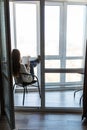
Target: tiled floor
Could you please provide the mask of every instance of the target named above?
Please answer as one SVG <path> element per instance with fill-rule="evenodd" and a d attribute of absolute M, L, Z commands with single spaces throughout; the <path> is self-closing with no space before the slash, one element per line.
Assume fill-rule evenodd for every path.
<path fill-rule="evenodd" d="M 80 98 L 82 94 L 82 91 L 76 93 L 75 99 L 74 96 L 74 91 L 52 91 L 50 92 L 46 92 L 45 95 L 45 104 L 46 102 L 45 106 L 48 107 L 72 107 L 76 108 L 76 107 L 80 108 L 81 107 L 79 103 Z M 34 107 L 41 106 L 41 100 L 39 96 L 38 92 L 28 92 L 25 97 L 25 101 L 24 106 L 28 106 L 28 107 L 32 106 Z M 23 93 L 15 93 L 14 96 L 14 100 L 15 106 L 22 106 Z"/>

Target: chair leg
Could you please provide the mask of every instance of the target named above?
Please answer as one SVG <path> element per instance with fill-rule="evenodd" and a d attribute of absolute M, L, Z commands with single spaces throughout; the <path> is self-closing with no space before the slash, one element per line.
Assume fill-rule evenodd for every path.
<path fill-rule="evenodd" d="M 83 97 L 83 93 L 82 96 L 80 98 L 79 104 L 81 107 L 81 101 Z"/>
<path fill-rule="evenodd" d="M 79 91 L 83 90 L 81 89 L 77 90 L 74 92 L 74 97 L 75 99 L 75 94 Z"/>
<path fill-rule="evenodd" d="M 28 90 L 26 85 L 26 93 L 28 93 Z"/>
<path fill-rule="evenodd" d="M 26 88 L 24 86 L 23 98 L 23 106 L 24 104 L 25 96 Z"/>
<path fill-rule="evenodd" d="M 16 85 L 15 83 L 13 86 L 13 93 L 15 93 L 15 89 Z"/>
<path fill-rule="evenodd" d="M 39 83 L 37 80 L 38 87 L 39 95 L 41 99 L 41 93 Z"/>
<path fill-rule="evenodd" d="M 13 91 L 14 91 L 15 85 L 14 83 L 13 87 Z"/>

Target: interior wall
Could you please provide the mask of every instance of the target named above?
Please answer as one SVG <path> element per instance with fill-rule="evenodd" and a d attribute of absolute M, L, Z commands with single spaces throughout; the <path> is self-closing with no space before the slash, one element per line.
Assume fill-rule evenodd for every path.
<path fill-rule="evenodd" d="M 1 27 L 0 30 L 0 118 L 1 116 L 1 115 L 5 114 L 4 111 L 4 105 L 3 92 L 3 88 L 2 79 L 1 66 L 1 41 L 2 43 L 1 38 Z M 1 13 L 1 9 L 0 11 Z M 0 24 L 1 26 L 1 22 Z"/>

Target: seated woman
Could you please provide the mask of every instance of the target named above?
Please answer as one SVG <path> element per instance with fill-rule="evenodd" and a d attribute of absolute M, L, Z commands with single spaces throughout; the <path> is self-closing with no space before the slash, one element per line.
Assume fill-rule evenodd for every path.
<path fill-rule="evenodd" d="M 13 49 L 12 52 L 12 61 L 13 75 L 15 76 L 19 76 L 19 73 L 24 73 L 31 74 L 29 73 L 33 74 L 34 72 L 33 67 L 34 67 L 39 63 L 39 59 L 38 58 L 33 61 L 30 62 L 29 60 L 28 63 L 27 67 L 23 64 L 22 63 L 20 51 L 17 49 Z M 33 76 L 31 75 L 22 75 L 22 80 L 25 82 L 32 82 L 33 80 Z"/>

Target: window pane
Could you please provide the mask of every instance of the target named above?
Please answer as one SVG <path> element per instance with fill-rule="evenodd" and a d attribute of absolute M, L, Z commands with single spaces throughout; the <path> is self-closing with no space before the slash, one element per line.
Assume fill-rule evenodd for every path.
<path fill-rule="evenodd" d="M 84 35 L 85 15 L 86 7 L 81 5 L 68 5 L 67 8 L 67 39 L 66 54 L 68 56 L 82 56 L 83 54 L 83 49 L 84 39 Z"/>
<path fill-rule="evenodd" d="M 59 55 L 59 29 L 60 15 L 60 7 L 58 6 L 45 6 L 45 55 Z"/>
<path fill-rule="evenodd" d="M 17 3 L 15 7 L 16 13 L 15 11 L 16 15 L 16 30 L 17 44 L 17 48 L 20 49 L 20 50 L 23 56 L 24 55 L 29 55 L 36 56 L 36 48 L 37 50 L 36 41 L 36 30 L 37 32 L 36 27 L 36 4 L 30 4 L 26 3 L 20 4 Z"/>
<path fill-rule="evenodd" d="M 60 61 L 58 60 L 45 60 L 45 68 L 60 68 Z"/>
<path fill-rule="evenodd" d="M 60 80 L 60 74 L 50 73 L 46 73 L 45 76 L 45 83 L 50 82 L 51 83 L 55 82 L 59 82 Z"/>
<path fill-rule="evenodd" d="M 66 60 L 66 68 L 81 68 L 82 66 L 82 60 L 75 59 L 77 60 Z"/>
<path fill-rule="evenodd" d="M 73 81 L 77 82 L 75 81 L 81 81 L 82 80 L 82 76 L 83 75 L 79 74 L 73 73 L 75 74 L 66 74 L 66 82 L 75 82 Z"/>

